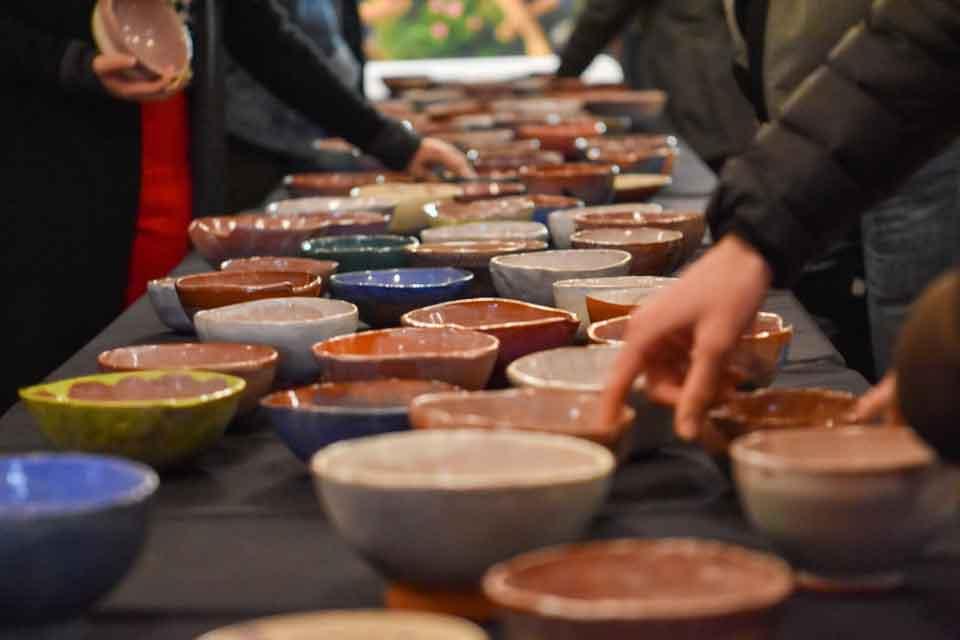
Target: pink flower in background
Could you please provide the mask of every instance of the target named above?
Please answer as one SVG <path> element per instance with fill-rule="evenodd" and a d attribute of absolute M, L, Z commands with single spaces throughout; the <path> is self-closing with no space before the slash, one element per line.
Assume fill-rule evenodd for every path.
<path fill-rule="evenodd" d="M 428 5 L 429 10 L 434 13 L 441 14 L 445 12 L 446 4 L 444 0 L 429 0 Z"/>
<path fill-rule="evenodd" d="M 460 0 L 454 0 L 447 3 L 446 8 L 447 16 L 448 14 L 451 18 L 458 19 L 463 16 L 464 10 L 464 3 Z"/>
<path fill-rule="evenodd" d="M 480 31 L 484 25 L 484 19 L 480 16 L 474 15 L 469 17 L 468 17 L 465 23 L 467 30 L 473 33 Z"/>
<path fill-rule="evenodd" d="M 440 41 L 444 40 L 448 37 L 450 29 L 446 23 L 437 21 L 433 23 L 430 28 L 430 33 L 433 38 Z"/>

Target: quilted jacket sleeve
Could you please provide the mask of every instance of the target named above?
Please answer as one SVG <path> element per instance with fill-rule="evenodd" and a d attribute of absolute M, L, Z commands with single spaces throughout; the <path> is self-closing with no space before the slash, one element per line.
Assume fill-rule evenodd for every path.
<path fill-rule="evenodd" d="M 56 36 L 28 26 L 0 9 L 0 73 L 11 85 L 46 87 L 52 89 L 76 90 L 81 89 L 100 90 L 100 85 L 92 69 L 92 61 L 95 55 L 94 49 L 86 43 Z"/>
<path fill-rule="evenodd" d="M 563 50 L 557 75 L 561 77 L 576 77 L 585 71 L 596 55 L 602 52 L 606 47 L 629 23 L 632 18 L 650 0 L 589 0 L 578 17 L 574 30 Z"/>
<path fill-rule="evenodd" d="M 845 232 L 863 211 L 890 193 L 907 177 L 960 133 L 960 0 L 881 0 L 875 3 L 866 21 L 850 30 L 831 53 L 826 63 L 803 82 L 786 103 L 781 118 L 762 128 L 749 149 L 726 165 L 707 213 L 715 234 L 734 232 L 747 240 L 764 255 L 775 272 L 775 285 L 787 285 L 796 277 L 804 262 L 832 239 Z"/>

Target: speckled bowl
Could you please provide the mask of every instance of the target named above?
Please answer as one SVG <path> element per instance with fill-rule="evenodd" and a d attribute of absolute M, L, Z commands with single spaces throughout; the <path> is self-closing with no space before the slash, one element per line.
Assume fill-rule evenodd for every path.
<path fill-rule="evenodd" d="M 297 457 L 306 463 L 319 450 L 338 441 L 409 429 L 408 408 L 412 400 L 422 395 L 457 391 L 458 387 L 437 381 L 393 379 L 316 384 L 277 392 L 262 399 L 261 405 L 267 418 L 280 438 Z"/>
<path fill-rule="evenodd" d="M 59 449 L 116 455 L 141 461 L 159 468 L 184 463 L 217 442 L 236 413 L 239 401 L 246 384 L 241 378 L 213 372 L 155 370 L 104 374 L 68 379 L 21 389 L 20 397 L 46 437 Z M 156 397 L 152 399 L 106 400 L 89 400 L 70 397 L 75 386 L 94 384 L 112 388 L 129 381 L 149 387 Z M 183 379 L 199 385 L 220 385 L 218 390 L 185 397 L 177 391 Z"/>
<path fill-rule="evenodd" d="M 621 250 L 593 250 L 562 250 L 500 256 L 491 260 L 490 267 L 496 289 L 502 297 L 522 300 L 544 306 L 553 305 L 553 282 L 577 278 L 627 275 L 632 258 L 630 254 Z"/>
<path fill-rule="evenodd" d="M 683 246 L 683 234 L 678 231 L 641 227 L 633 229 L 590 229 L 577 232 L 571 236 L 571 244 L 574 249 L 617 249 L 627 251 L 632 257 L 630 273 L 634 275 L 668 275 L 678 266 Z"/>
<path fill-rule="evenodd" d="M 424 243 L 432 243 L 469 240 L 476 241 L 508 240 L 513 241 L 532 241 L 545 242 L 550 237 L 547 228 L 540 223 L 519 221 L 498 221 L 494 222 L 477 222 L 451 226 L 433 228 L 423 230 L 421 234 Z"/>
<path fill-rule="evenodd" d="M 411 254 L 420 243 L 416 238 L 407 236 L 383 235 L 368 236 L 361 235 L 311 239 L 301 244 L 301 253 L 312 258 L 337 261 L 341 273 L 374 269 L 400 268 L 409 265 Z"/>
<path fill-rule="evenodd" d="M 463 297 L 468 290 L 474 277 L 469 271 L 447 267 L 416 268 L 353 272 L 335 275 L 331 281 L 332 293 L 335 297 L 352 302 L 358 306 L 361 316 L 372 327 L 396 326 L 403 315 L 411 310 Z"/>

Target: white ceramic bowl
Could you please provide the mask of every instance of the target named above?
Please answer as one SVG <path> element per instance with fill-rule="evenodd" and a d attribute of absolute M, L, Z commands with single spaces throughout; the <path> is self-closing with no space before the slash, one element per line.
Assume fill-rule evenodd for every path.
<path fill-rule="evenodd" d="M 454 241 L 540 241 L 544 242 L 548 240 L 549 234 L 546 227 L 542 223 L 521 221 L 499 221 L 495 222 L 478 222 L 426 229 L 422 231 L 421 238 L 425 244 Z"/>
<path fill-rule="evenodd" d="M 195 327 L 184 310 L 175 287 L 176 278 L 168 277 L 148 281 L 148 296 L 155 311 L 160 320 L 171 330 L 182 333 L 192 333 Z"/>
<path fill-rule="evenodd" d="M 198 312 L 194 318 L 197 333 L 202 341 L 266 344 L 276 348 L 280 354 L 278 377 L 279 381 L 297 383 L 313 381 L 320 375 L 320 367 L 312 353 L 312 345 L 332 337 L 355 332 L 358 324 L 358 310 L 355 305 L 341 300 L 293 297 L 288 298 L 259 300 Z"/>
<path fill-rule="evenodd" d="M 282 216 L 339 213 L 351 211 L 367 211 L 389 215 L 393 214 L 397 205 L 396 199 L 385 197 L 306 197 L 282 200 L 269 204 L 266 208 L 266 212 L 271 215 Z"/>
<path fill-rule="evenodd" d="M 495 563 L 523 552 L 557 542 L 577 540 L 604 501 L 615 462 L 611 453 L 601 445 L 569 436 L 513 431 L 461 430 L 422 430 L 344 441 L 321 450 L 311 461 L 317 491 L 335 528 L 346 541 L 389 579 L 427 588 L 476 588 L 484 572 Z"/>
<path fill-rule="evenodd" d="M 618 276 L 628 275 L 632 257 L 628 252 L 617 250 L 557 250 L 531 253 L 512 254 L 493 258 L 489 264 L 495 288 L 500 296 L 548 306 L 554 304 L 553 283 L 558 281 L 579 278 Z"/>
<path fill-rule="evenodd" d="M 548 223 L 550 236 L 553 246 L 558 249 L 569 249 L 571 245 L 570 237 L 576 232 L 576 227 L 575 218 L 582 211 L 582 207 L 578 209 L 568 209 L 551 212 L 548 216 Z"/>
<path fill-rule="evenodd" d="M 676 280 L 675 278 L 648 276 L 622 276 L 618 277 L 584 278 L 557 281 L 553 283 L 554 304 L 558 307 L 575 313 L 580 319 L 579 337 L 583 338 L 590 323 L 586 303 L 586 296 L 592 292 L 609 289 L 613 290 L 656 287 L 655 288 L 666 286 Z"/>
<path fill-rule="evenodd" d="M 736 439 L 731 447 L 734 476 L 743 508 L 751 523 L 767 535 L 795 566 L 808 572 L 801 580 L 849 588 L 891 586 L 898 582 L 898 572 L 909 559 L 918 556 L 944 524 L 953 519 L 958 509 L 958 471 L 939 463 L 933 451 L 905 427 L 841 427 L 829 429 L 773 430 L 758 432 Z"/>

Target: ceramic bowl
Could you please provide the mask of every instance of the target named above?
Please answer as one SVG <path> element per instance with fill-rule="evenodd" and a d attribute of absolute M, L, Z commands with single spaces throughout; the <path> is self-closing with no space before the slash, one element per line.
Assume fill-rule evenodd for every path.
<path fill-rule="evenodd" d="M 669 147 L 656 147 L 639 150 L 620 150 L 601 147 L 589 147 L 584 154 L 587 161 L 618 165 L 622 175 L 650 175 L 671 176 L 676 155 L 676 150 Z"/>
<path fill-rule="evenodd" d="M 360 235 L 325 238 L 315 238 L 302 243 L 301 253 L 312 258 L 337 261 L 340 273 L 375 269 L 383 269 L 404 267 L 409 264 L 411 254 L 420 243 L 416 238 L 407 236 L 381 235 L 369 236 Z"/>
<path fill-rule="evenodd" d="M 620 277 L 585 278 L 556 281 L 553 285 L 553 294 L 555 306 L 565 309 L 576 314 L 581 322 L 580 337 L 584 336 L 590 321 L 586 300 L 586 295 L 599 291 L 634 288 L 665 286 L 673 281 L 673 279 L 648 276 L 624 276 Z"/>
<path fill-rule="evenodd" d="M 526 186 L 521 183 L 518 175 L 499 175 L 495 173 L 469 181 L 464 181 L 460 183 L 463 193 L 454 200 L 463 203 L 473 203 L 489 201 L 495 199 L 515 198 L 526 193 Z"/>
<path fill-rule="evenodd" d="M 682 233 L 678 231 L 641 227 L 633 229 L 594 229 L 579 231 L 571 236 L 571 244 L 574 249 L 618 249 L 627 251 L 633 257 L 630 272 L 634 275 L 665 275 L 670 273 L 678 266 L 683 246 Z"/>
<path fill-rule="evenodd" d="M 683 232 L 684 246 L 682 261 L 689 260 L 702 245 L 706 227 L 706 219 L 703 212 L 686 212 L 663 210 L 658 204 L 645 207 L 629 203 L 605 210 L 586 210 L 574 219 L 578 230 L 597 228 L 623 228 L 652 227 Z"/>
<path fill-rule="evenodd" d="M 380 78 L 392 96 L 397 97 L 409 91 L 431 89 L 434 85 L 434 81 L 429 76 L 423 75 L 410 75 L 406 76 L 388 76 Z"/>
<path fill-rule="evenodd" d="M 284 383 L 301 383 L 315 380 L 321 372 L 311 352 L 312 344 L 332 337 L 354 332 L 358 324 L 358 311 L 356 305 L 340 300 L 317 298 L 284 298 L 280 299 L 254 301 L 200 312 L 195 317 L 196 330 L 200 339 L 206 342 L 231 342 L 264 344 L 275 348 L 280 353 L 277 377 Z"/>
<path fill-rule="evenodd" d="M 672 177 L 657 173 L 622 173 L 614 179 L 614 201 L 626 203 L 648 200 L 665 188 L 672 184 Z"/>
<path fill-rule="evenodd" d="M 423 209 L 430 222 L 430 226 L 435 227 L 462 224 L 470 222 L 513 221 L 527 221 L 531 220 L 535 211 L 535 205 L 533 201 L 524 196 L 517 196 L 465 203 L 455 202 L 442 202 L 428 203 Z"/>
<path fill-rule="evenodd" d="M 578 155 L 576 144 L 578 138 L 600 135 L 606 132 L 606 127 L 600 120 L 589 120 L 579 123 L 549 124 L 534 124 L 522 125 L 517 128 L 517 136 L 522 139 L 536 139 L 540 141 L 541 149 L 561 153 L 567 159 L 576 159 Z"/>
<path fill-rule="evenodd" d="M 603 445 L 615 453 L 620 451 L 634 425 L 635 412 L 626 406 L 616 424 L 602 426 L 597 423 L 599 394 L 570 391 L 527 388 L 463 393 L 444 392 L 423 395 L 413 400 L 410 406 L 410 423 L 416 429 L 478 429 L 530 431 L 568 435 L 585 439 Z"/>
<path fill-rule="evenodd" d="M 156 472 L 142 465 L 112 457 L 76 454 L 26 454 L 0 456 L 0 549 L 0 562 L 4 568 L 0 586 L 0 613 L 7 624 L 60 621 L 79 615 L 111 590 L 127 573 L 141 552 L 148 528 L 148 509 L 159 483 Z M 29 637 L 29 632 L 21 627 L 21 632 Z"/>
<path fill-rule="evenodd" d="M 957 514 L 957 471 L 940 464 L 932 450 L 918 439 L 910 429 L 898 427 L 839 427 L 828 429 L 777 430 L 757 432 L 734 441 L 730 449 L 736 484 L 745 515 L 802 572 L 801 581 L 813 587 L 849 589 L 892 587 L 898 583 L 903 564 L 922 553 L 924 546 Z"/>
<path fill-rule="evenodd" d="M 251 257 L 224 261 L 220 266 L 221 271 L 262 271 L 306 273 L 321 278 L 322 286 L 320 296 L 324 293 L 330 276 L 338 269 L 339 264 L 334 261 L 303 258 L 275 257 Z"/>
<path fill-rule="evenodd" d="M 614 165 L 592 164 L 583 163 L 536 167 L 525 167 L 520 169 L 520 176 L 531 194 L 538 193 L 571 197 L 579 199 L 590 205 L 604 204 L 612 201 L 614 196 L 614 179 L 618 170 Z"/>
<path fill-rule="evenodd" d="M 99 48 L 105 53 L 117 53 L 130 55 L 137 59 L 137 65 L 125 74 L 133 80 L 156 80 L 168 74 L 172 75 L 170 91 L 177 91 L 189 82 L 192 45 L 190 34 L 172 6 L 166 3 L 131 0 L 102 0 L 96 4 L 93 19 L 93 32 Z"/>
<path fill-rule="evenodd" d="M 368 212 L 379 213 L 392 218 L 397 206 L 396 199 L 385 197 L 304 197 L 277 201 L 270 204 L 266 207 L 266 214 L 279 217 L 302 216 L 326 216 L 330 214 L 346 214 L 354 212 Z"/>
<path fill-rule="evenodd" d="M 583 105 L 581 100 L 574 98 L 556 98 L 528 97 L 497 100 L 490 103 L 491 109 L 495 112 L 516 113 L 530 115 L 557 117 L 581 113 Z"/>
<path fill-rule="evenodd" d="M 571 249 L 570 236 L 576 231 L 575 220 L 576 216 L 579 215 L 579 209 L 574 209 L 554 211 L 548 215 L 547 223 L 553 247 L 557 249 Z"/>
<path fill-rule="evenodd" d="M 742 385 L 748 388 L 766 387 L 772 383 L 781 365 L 786 361 L 794 329 L 777 314 L 760 312 L 753 324 L 741 337 L 731 357 L 732 366 L 739 371 L 743 379 Z"/>
<path fill-rule="evenodd" d="M 355 197 L 379 197 L 390 198 L 397 202 L 397 206 L 390 224 L 389 231 L 396 234 L 415 234 L 429 225 L 429 220 L 422 209 L 428 202 L 451 200 L 463 194 L 463 189 L 459 185 L 447 183 L 429 183 L 425 182 L 416 184 L 390 183 L 357 187 L 350 194 Z"/>
<path fill-rule="evenodd" d="M 189 226 L 189 234 L 194 247 L 212 265 L 220 264 L 224 259 L 257 256 L 296 256 L 303 241 L 319 236 L 381 233 L 386 229 L 388 218 L 380 213 L 352 211 L 354 212 L 309 215 L 275 216 L 248 214 L 194 219 Z"/>
<path fill-rule="evenodd" d="M 448 328 L 398 328 L 366 332 L 331 339 L 314 345 L 313 351 L 323 370 L 325 380 L 333 381 L 371 380 L 385 378 L 397 378 L 438 380 L 470 390 L 484 389 L 492 374 L 500 344 L 496 338 L 477 331 Z"/>
<path fill-rule="evenodd" d="M 319 450 L 337 441 L 409 429 L 408 411 L 409 403 L 421 395 L 457 391 L 457 387 L 442 382 L 422 380 L 388 379 L 316 384 L 277 392 L 262 399 L 261 407 L 279 437 L 297 457 L 306 463 Z"/>
<path fill-rule="evenodd" d="M 591 323 L 587 330 L 588 341 L 592 344 L 617 346 L 621 344 L 630 321 L 629 316 L 621 316 L 607 320 Z"/>
<path fill-rule="evenodd" d="M 185 312 L 178 296 L 175 284 L 176 278 L 168 277 L 149 281 L 147 289 L 149 298 L 155 312 L 160 320 L 171 330 L 181 333 L 193 333 L 193 323 Z"/>
<path fill-rule="evenodd" d="M 170 343 L 166 344 L 132 346 L 105 351 L 97 357 L 98 365 L 105 372 L 140 371 L 160 369 L 173 370 L 196 370 L 213 371 L 231 375 L 244 379 L 246 386 L 239 402 L 238 413 L 245 413 L 255 408 L 260 398 L 270 392 L 276 375 L 279 356 L 275 349 L 262 345 L 234 343 Z"/>
<path fill-rule="evenodd" d="M 856 404 L 857 398 L 848 392 L 817 388 L 779 388 L 759 390 L 749 393 L 738 393 L 710 411 L 708 416 L 712 427 L 728 441 L 755 431 L 782 430 L 821 427 L 830 427 L 849 423 L 850 416 Z"/>
<path fill-rule="evenodd" d="M 335 275 L 332 279 L 332 294 L 338 298 L 351 301 L 359 307 L 361 316 L 368 325 L 375 327 L 397 325 L 404 314 L 414 309 L 462 297 L 468 291 L 474 277 L 469 271 L 447 267 L 430 268 L 415 268 L 354 272 Z"/>
<path fill-rule="evenodd" d="M 467 152 L 468 159 L 475 162 L 490 157 L 511 157 L 528 156 L 542 153 L 540 141 L 536 139 L 516 140 L 499 144 L 490 144 L 481 149 L 472 149 Z M 549 157 L 547 162 L 534 164 L 558 164 L 563 162 L 563 156 L 554 152 L 549 152 L 555 155 Z M 561 158 L 559 163 L 553 161 L 557 154 Z M 502 166 L 497 168 L 511 168 Z"/>
<path fill-rule="evenodd" d="M 326 640 L 355 640 L 363 638 L 389 638 L 398 636 L 407 640 L 489 640 L 483 629 L 468 621 L 450 616 L 410 611 L 356 610 L 345 610 L 281 615 L 243 622 L 206 633 L 196 640 L 290 640 L 294 638 L 322 638 Z"/>
<path fill-rule="evenodd" d="M 635 91 L 627 90 L 594 90 L 583 93 L 579 96 L 584 102 L 584 107 L 588 112 L 600 116 L 624 116 L 630 119 L 635 129 L 648 129 L 655 125 L 657 120 L 662 113 L 667 101 L 667 93 L 657 90 Z"/>
<path fill-rule="evenodd" d="M 353 188 L 373 184 L 414 182 L 415 178 L 408 174 L 393 172 L 368 171 L 366 172 L 352 172 L 332 173 L 322 172 L 300 173 L 288 175 L 283 180 L 284 187 L 294 194 L 333 197 L 340 196 L 348 196 Z"/>
<path fill-rule="evenodd" d="M 527 638 L 622 640 L 673 640 L 677 638 L 708 638 L 712 640 L 767 639 L 775 637 L 784 604 L 795 588 L 791 567 L 775 556 L 719 542 L 698 539 L 668 538 L 664 539 L 625 539 L 551 548 L 528 553 L 493 567 L 484 578 L 484 591 L 504 612 L 505 640 L 519 640 Z"/>
<path fill-rule="evenodd" d="M 589 317 L 592 324 L 616 318 L 630 315 L 633 311 L 647 303 L 651 297 L 667 286 L 673 279 L 663 282 L 652 281 L 645 286 L 626 289 L 610 289 L 593 291 L 587 294 L 585 299 Z"/>
<path fill-rule="evenodd" d="M 262 299 L 290 297 L 318 297 L 322 288 L 322 279 L 306 273 L 257 271 L 253 272 L 211 272 L 179 277 L 175 283 L 177 292 L 184 310 L 191 319 L 198 311 Z"/>
<path fill-rule="evenodd" d="M 454 241 L 420 245 L 412 256 L 412 265 L 416 267 L 453 267 L 470 271 L 474 276 L 466 295 L 470 297 L 486 297 L 496 295 L 489 269 L 489 262 L 494 256 L 545 250 L 547 246 L 546 242 L 532 241 L 518 241 L 494 240 L 492 241 Z"/>
<path fill-rule="evenodd" d="M 614 465 L 613 455 L 601 445 L 568 436 L 514 431 L 456 430 L 416 430 L 339 443 L 317 453 L 311 464 L 318 492 L 333 525 L 346 542 L 390 580 L 427 588 L 466 590 L 477 588 L 485 571 L 495 563 L 531 549 L 579 538 L 605 499 Z M 382 526 L 387 513 L 391 526 Z"/>
<path fill-rule="evenodd" d="M 501 256 L 491 259 L 490 268 L 496 289 L 502 297 L 517 299 L 545 306 L 553 305 L 553 282 L 577 278 L 627 275 L 632 258 L 629 253 L 617 250 L 599 250 L 559 250 Z"/>
<path fill-rule="evenodd" d="M 217 442 L 236 413 L 239 401 L 246 384 L 241 378 L 213 372 L 155 370 L 104 374 L 68 379 L 21 389 L 20 396 L 48 440 L 59 449 L 116 455 L 141 461 L 159 468 L 183 463 Z"/>
<path fill-rule="evenodd" d="M 602 152 L 616 152 L 620 153 L 631 152 L 643 153 L 663 149 L 667 149 L 676 153 L 678 142 L 675 136 L 664 134 L 638 134 L 618 136 L 599 136 L 584 138 L 577 141 L 577 147 L 586 158 L 590 150 L 595 149 Z"/>
<path fill-rule="evenodd" d="M 562 154 L 548 151 L 518 152 L 509 153 L 475 150 L 467 155 L 472 161 L 477 172 L 517 170 L 524 166 L 542 166 L 563 164 L 564 158 Z"/>
<path fill-rule="evenodd" d="M 603 346 L 587 347 L 563 347 L 532 353 L 516 360 L 507 369 L 507 378 L 513 386 L 597 393 L 602 392 L 608 377 L 613 368 L 619 351 L 619 347 Z M 651 402 L 644 393 L 643 378 L 638 378 L 628 399 L 628 404 L 636 411 L 638 425 L 631 435 L 632 450 L 639 453 L 657 450 L 673 439 L 673 413 L 671 408 Z"/>
<path fill-rule="evenodd" d="M 516 136 L 513 130 L 509 129 L 490 129 L 481 131 L 453 132 L 437 133 L 436 137 L 456 146 L 464 151 L 468 151 L 472 149 L 481 149 L 491 146 L 496 146 L 513 141 Z"/>
<path fill-rule="evenodd" d="M 432 243 L 455 241 L 525 241 L 544 242 L 548 240 L 549 234 L 547 228 L 541 223 L 521 221 L 497 221 L 493 222 L 478 222 L 426 229 L 420 233 L 424 243 Z"/>
<path fill-rule="evenodd" d="M 577 317 L 568 311 L 535 305 L 520 301 L 498 298 L 476 298 L 440 304 L 412 311 L 404 315 L 401 320 L 404 326 L 421 327 L 452 327 L 476 330 L 496 337 L 500 343 L 497 366 L 502 369 L 518 358 L 533 352 L 565 345 L 571 343 L 579 325 Z"/>
<path fill-rule="evenodd" d="M 406 90 L 400 96 L 403 100 L 413 104 L 417 110 L 422 110 L 432 104 L 440 103 L 464 99 L 466 95 L 462 89 L 458 88 L 441 88 L 431 87 L 429 88 L 414 88 Z"/>
<path fill-rule="evenodd" d="M 532 194 L 525 197 L 534 203 L 534 209 L 533 220 L 542 224 L 547 225 L 550 214 L 556 211 L 565 210 L 574 210 L 584 207 L 584 202 L 578 199 L 562 196 L 543 194 Z"/>

